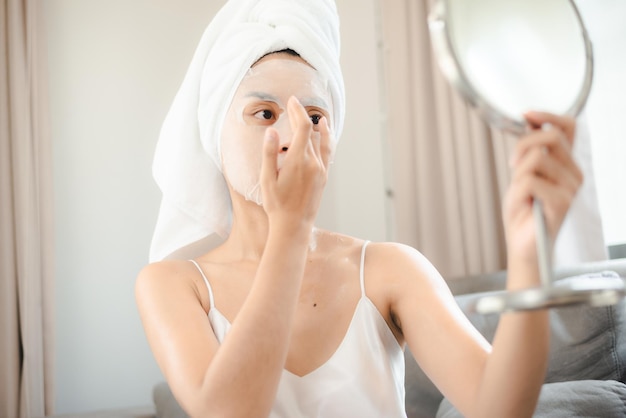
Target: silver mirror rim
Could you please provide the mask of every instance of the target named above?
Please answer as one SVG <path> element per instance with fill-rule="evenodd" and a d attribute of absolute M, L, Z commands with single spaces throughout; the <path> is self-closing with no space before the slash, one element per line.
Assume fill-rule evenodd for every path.
<path fill-rule="evenodd" d="M 448 12 L 450 0 L 436 0 L 428 17 L 428 25 L 431 37 L 431 43 L 440 68 L 448 80 L 472 106 L 476 108 L 481 116 L 495 127 L 520 135 L 527 130 L 527 122 L 522 119 L 517 120 L 506 116 L 491 104 L 476 90 L 463 70 L 452 43 L 450 29 L 448 22 Z M 580 13 L 573 0 L 567 0 L 573 9 L 578 21 L 585 45 L 586 61 L 585 75 L 582 88 L 573 104 L 565 113 L 572 117 L 576 117 L 584 107 L 591 90 L 594 70 L 593 47 Z"/>

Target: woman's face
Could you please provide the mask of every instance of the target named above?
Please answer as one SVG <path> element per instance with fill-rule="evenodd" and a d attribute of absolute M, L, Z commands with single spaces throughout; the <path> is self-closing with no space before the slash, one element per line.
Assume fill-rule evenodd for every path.
<path fill-rule="evenodd" d="M 261 205 L 260 175 L 265 128 L 272 126 L 278 131 L 280 142 L 280 151 L 277 164 L 280 170 L 292 137 L 287 108 L 287 103 L 290 96 L 295 96 L 308 112 L 314 124 L 324 115 L 331 127 L 332 101 L 325 82 L 316 71 L 301 58 L 284 53 L 274 53 L 263 58 L 253 65 L 242 81 L 235 93 L 223 124 L 221 141 L 222 163 L 224 175 L 234 191 L 242 195 L 245 199 Z"/>

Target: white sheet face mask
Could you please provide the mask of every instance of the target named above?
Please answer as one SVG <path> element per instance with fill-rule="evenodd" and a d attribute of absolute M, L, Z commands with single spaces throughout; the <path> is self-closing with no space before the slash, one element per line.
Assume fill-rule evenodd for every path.
<path fill-rule="evenodd" d="M 325 116 L 331 127 L 332 103 L 326 83 L 315 70 L 300 58 L 283 53 L 275 53 L 267 56 L 258 61 L 249 71 L 236 91 L 223 124 L 221 142 L 222 164 L 224 175 L 234 191 L 244 196 L 246 200 L 262 205 L 260 181 L 264 137 L 266 129 L 271 126 L 279 133 L 280 150 L 278 157 L 278 168 L 280 169 L 293 135 L 291 129 L 287 108 L 288 99 L 294 95 L 305 108 L 315 124 L 321 116 Z"/>

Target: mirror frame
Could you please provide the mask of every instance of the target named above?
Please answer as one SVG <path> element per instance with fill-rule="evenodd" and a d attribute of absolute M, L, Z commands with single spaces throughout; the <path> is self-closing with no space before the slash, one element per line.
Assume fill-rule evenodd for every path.
<path fill-rule="evenodd" d="M 527 128 L 527 122 L 522 118 L 517 120 L 506 116 L 485 99 L 472 84 L 463 70 L 454 47 L 448 18 L 449 0 L 436 0 L 428 17 L 428 24 L 434 52 L 440 68 L 447 79 L 462 95 L 473 106 L 477 109 L 482 118 L 493 126 L 517 134 L 523 134 Z M 591 90 L 593 75 L 593 48 L 585 26 L 578 9 L 572 0 L 567 0 L 576 15 L 584 42 L 586 58 L 586 65 L 583 85 L 577 97 L 565 114 L 574 117 L 578 115 L 584 106 Z"/>

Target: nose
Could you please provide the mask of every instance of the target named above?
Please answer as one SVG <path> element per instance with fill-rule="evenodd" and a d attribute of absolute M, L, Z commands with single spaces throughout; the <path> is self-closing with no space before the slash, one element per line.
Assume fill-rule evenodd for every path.
<path fill-rule="evenodd" d="M 285 153 L 288 151 L 293 135 L 289 121 L 287 115 L 284 113 L 274 125 L 274 127 L 277 131 L 279 136 L 279 145 L 280 153 Z"/>

